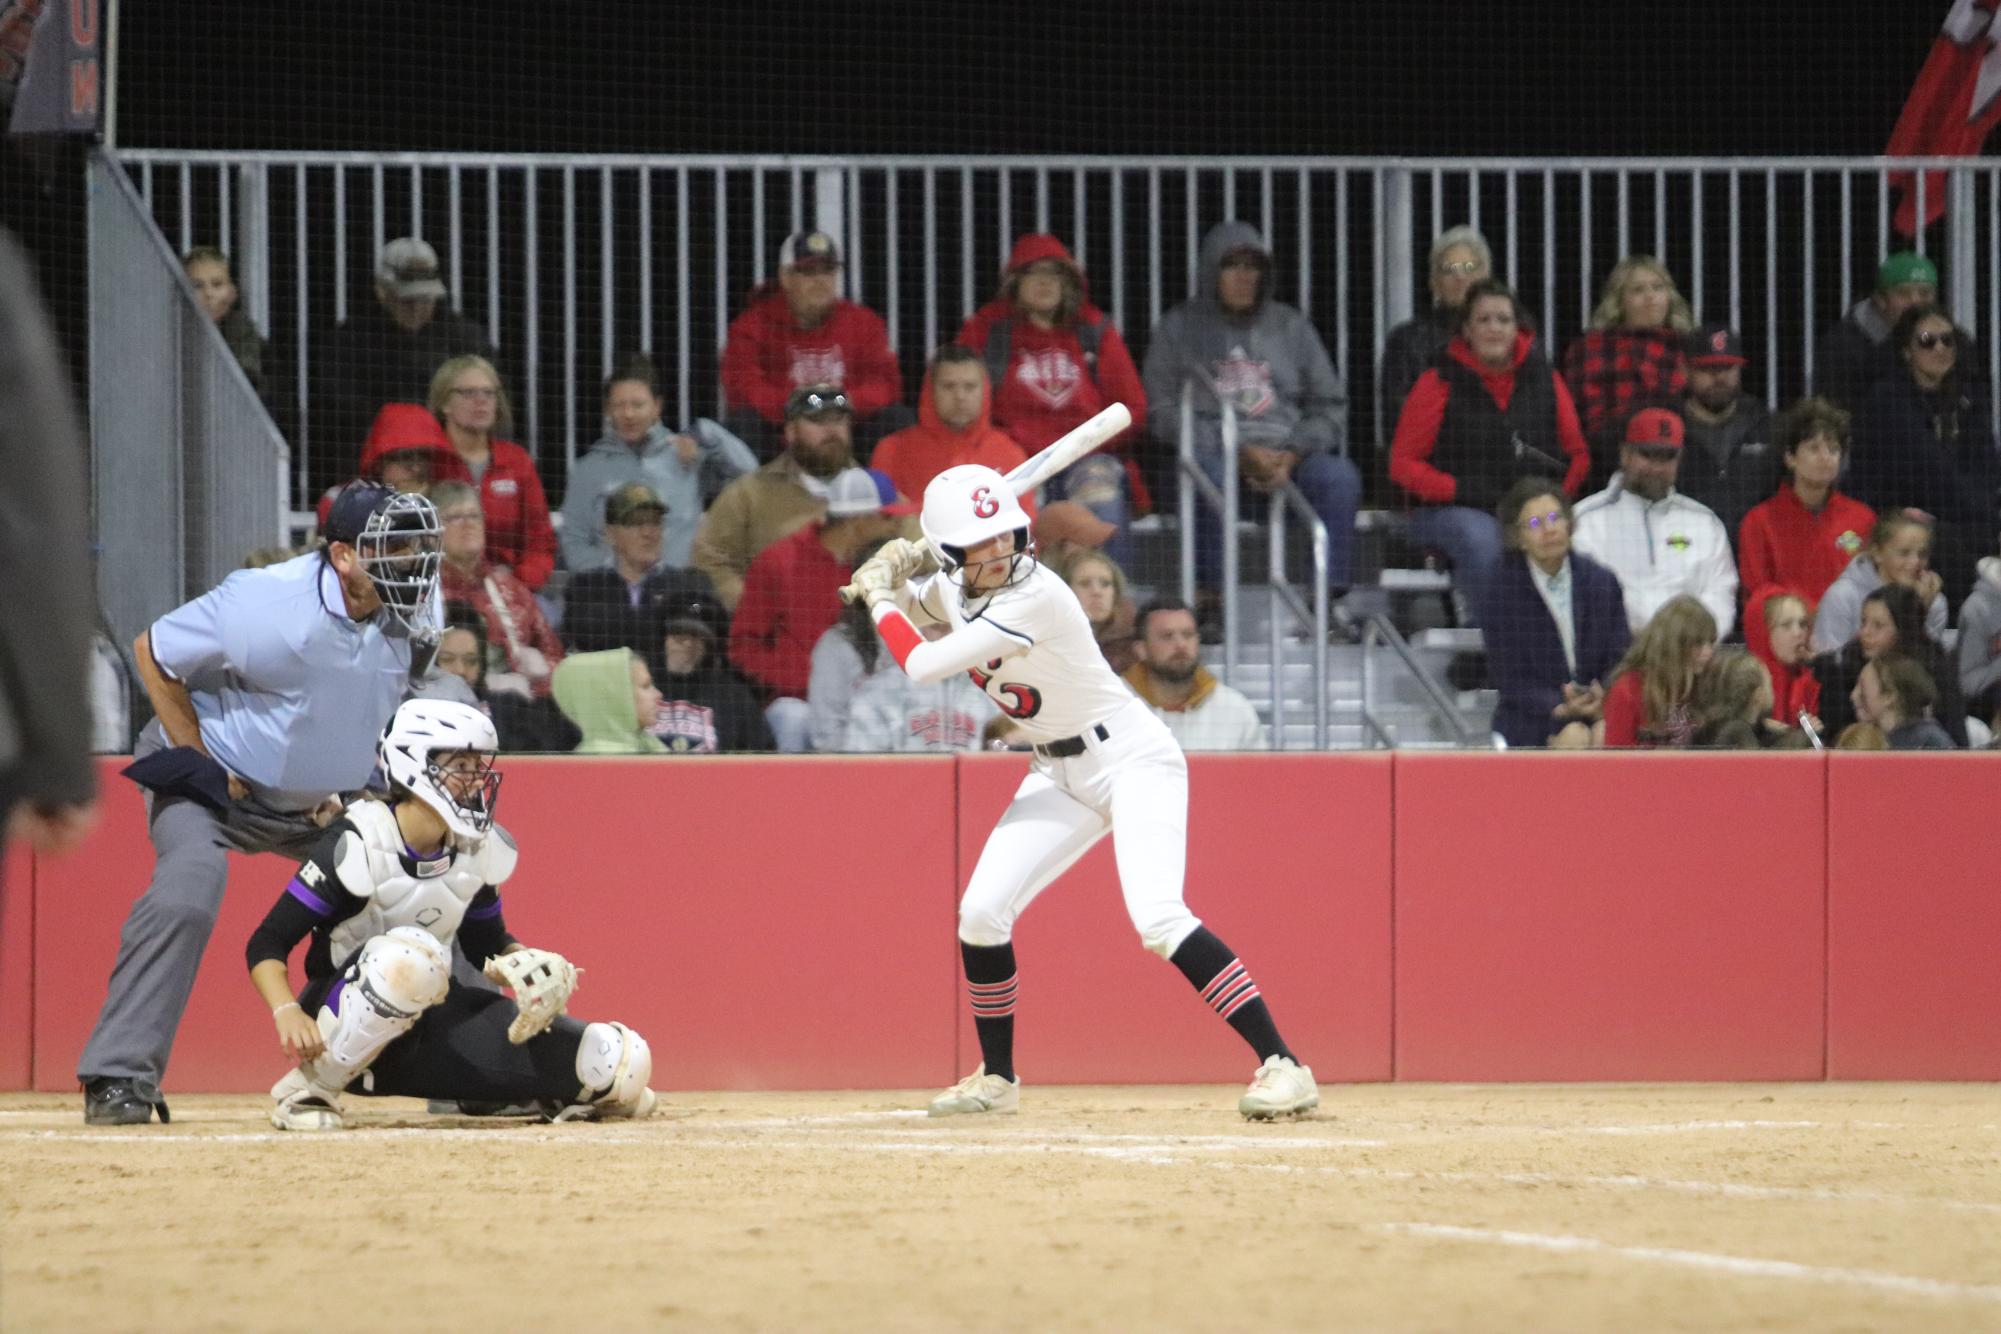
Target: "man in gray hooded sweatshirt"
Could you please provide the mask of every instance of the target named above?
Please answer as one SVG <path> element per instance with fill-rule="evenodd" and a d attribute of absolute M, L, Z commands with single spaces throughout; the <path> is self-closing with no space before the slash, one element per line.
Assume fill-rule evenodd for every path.
<path fill-rule="evenodd" d="M 1143 371 L 1152 436 L 1172 448 L 1179 439 L 1182 384 L 1194 378 L 1194 450 L 1205 471 L 1220 484 L 1222 476 L 1222 400 L 1236 409 L 1240 480 L 1247 490 L 1270 493 L 1288 482 L 1298 487 L 1329 531 L 1329 582 L 1337 616 L 1350 579 L 1350 552 L 1362 485 L 1358 471 L 1347 455 L 1347 396 L 1319 334 L 1296 307 L 1270 299 L 1272 252 L 1259 231 L 1245 222 L 1227 221 L 1213 227 L 1202 242 L 1198 294 L 1167 313 L 1153 331 Z M 1197 530 L 1197 579 L 1211 602 L 1221 578 L 1220 522 L 1204 505 Z"/>

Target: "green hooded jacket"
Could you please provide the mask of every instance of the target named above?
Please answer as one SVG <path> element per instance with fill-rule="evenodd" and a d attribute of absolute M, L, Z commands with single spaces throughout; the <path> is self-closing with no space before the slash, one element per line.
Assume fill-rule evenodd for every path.
<path fill-rule="evenodd" d="M 594 754 L 666 754 L 665 743 L 642 728 L 637 718 L 630 665 L 639 659 L 629 648 L 611 650 L 569 655 L 558 665 L 552 677 L 552 693 L 561 711 L 576 724 L 584 736 L 575 753 Z"/>

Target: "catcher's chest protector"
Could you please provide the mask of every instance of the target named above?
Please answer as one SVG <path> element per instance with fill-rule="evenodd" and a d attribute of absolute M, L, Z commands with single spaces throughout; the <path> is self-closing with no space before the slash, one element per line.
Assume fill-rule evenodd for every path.
<path fill-rule="evenodd" d="M 471 853 L 448 844 L 435 860 L 419 861 L 409 858 L 392 810 L 380 801 L 357 802 L 345 815 L 356 831 L 342 833 L 335 860 L 342 888 L 367 902 L 363 910 L 336 924 L 329 936 L 334 959 L 342 959 L 373 937 L 403 926 L 420 927 L 448 946 L 452 942 L 472 899 L 486 883 L 499 883 L 512 868 L 512 844 L 498 827 Z"/>

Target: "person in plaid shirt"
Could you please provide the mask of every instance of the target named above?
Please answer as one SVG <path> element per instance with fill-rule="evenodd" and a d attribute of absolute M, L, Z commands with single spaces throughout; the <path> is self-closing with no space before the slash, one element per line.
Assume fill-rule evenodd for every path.
<path fill-rule="evenodd" d="M 1570 344 L 1564 357 L 1563 376 L 1575 401 L 1593 456 L 1593 478 L 1603 481 L 1616 471 L 1624 424 L 1635 410 L 1681 399 L 1688 379 L 1682 339 L 1693 327 L 1692 311 L 1665 267 L 1651 255 L 1631 255 L 1620 261 L 1609 274 L 1592 317 L 1592 328 Z"/>

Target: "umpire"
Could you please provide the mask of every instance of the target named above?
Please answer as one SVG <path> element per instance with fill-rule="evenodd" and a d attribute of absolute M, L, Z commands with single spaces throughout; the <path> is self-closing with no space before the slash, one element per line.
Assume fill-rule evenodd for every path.
<path fill-rule="evenodd" d="M 428 499 L 357 481 L 336 496 L 317 550 L 275 566 L 235 572 L 207 594 L 161 617 L 133 645 L 138 671 L 157 717 L 141 734 L 127 775 L 148 789 L 149 832 L 157 854 L 153 878 L 125 921 L 105 1003 L 78 1065 L 89 1125 L 126 1125 L 170 1117 L 159 1087 L 224 892 L 228 849 L 304 859 L 343 795 L 363 788 L 374 765 L 376 741 L 411 682 L 413 650 L 424 665 L 436 602 L 441 528 Z"/>

